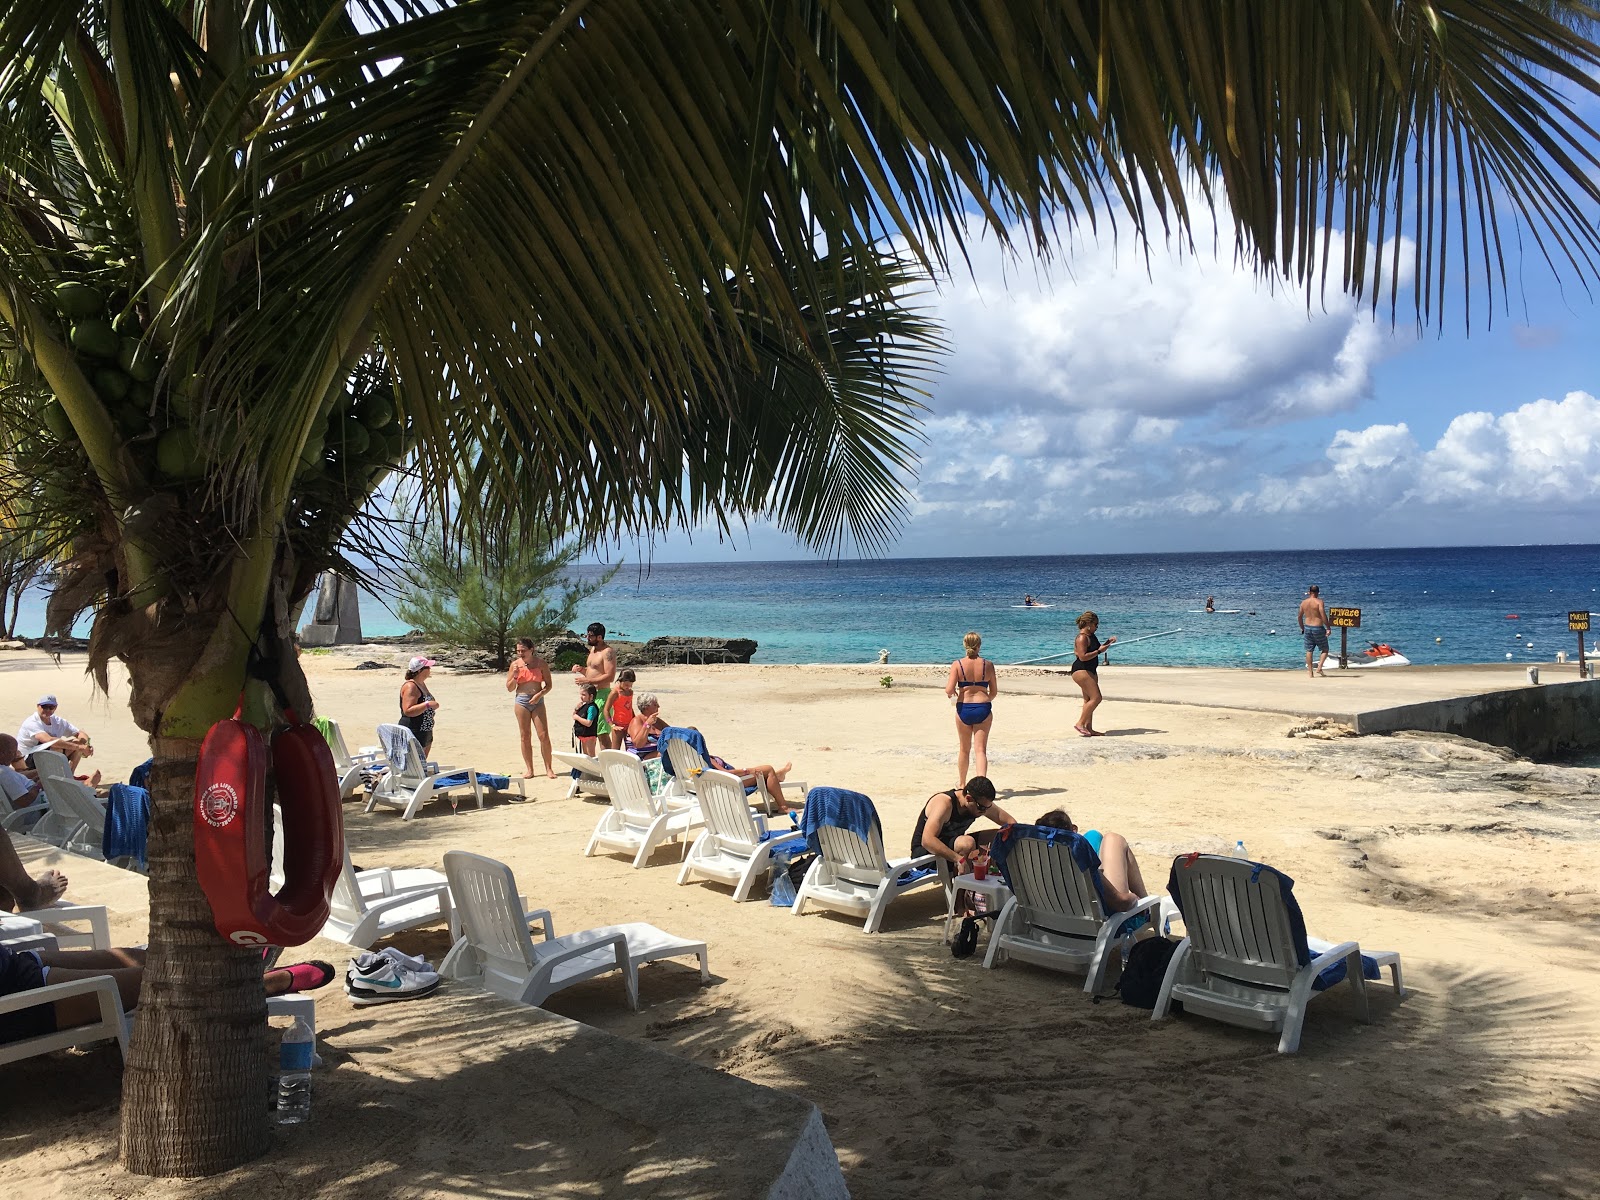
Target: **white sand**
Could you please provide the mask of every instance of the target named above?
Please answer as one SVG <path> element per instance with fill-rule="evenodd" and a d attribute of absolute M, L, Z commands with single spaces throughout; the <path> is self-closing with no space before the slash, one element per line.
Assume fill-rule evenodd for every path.
<path fill-rule="evenodd" d="M 616 980 L 598 980 L 556 997 L 553 1010 L 818 1102 L 857 1197 L 1069 1194 L 1091 1173 L 1105 1190 L 1132 1196 L 1575 1196 L 1600 1194 L 1600 1136 L 1595 1129 L 1597 992 L 1595 773 L 1531 767 L 1441 741 L 1407 738 L 1314 742 L 1284 737 L 1298 717 L 1118 700 L 1115 667 L 1097 723 L 1114 736 L 1086 741 L 1072 732 L 1078 704 L 1069 680 L 1041 675 L 1040 694 L 1004 693 L 997 705 L 991 773 L 1011 814 L 1026 820 L 1065 804 L 1080 825 L 1124 831 L 1158 889 L 1176 852 L 1231 849 L 1235 839 L 1294 877 L 1312 933 L 1403 953 L 1412 996 L 1400 1006 L 1374 985 L 1372 1025 L 1357 1026 L 1340 991 L 1315 1002 L 1298 1057 L 1277 1056 L 1274 1038 L 1187 1017 L 1153 1026 L 1145 1012 L 1084 997 L 1080 978 L 1014 964 L 992 972 L 950 957 L 940 938 L 944 902 L 935 891 L 895 906 L 883 934 L 867 938 L 856 921 L 820 913 L 797 919 L 762 902 L 736 905 L 719 885 L 675 886 L 678 850 L 664 849 L 640 872 L 620 857 L 581 857 L 599 806 L 563 796 L 564 783 L 529 780 L 530 803 L 452 813 L 437 803 L 412 823 L 346 806 L 349 842 L 360 865 L 435 865 L 447 848 L 473 849 L 510 862 L 530 900 L 554 908 L 560 929 L 641 919 L 709 941 L 714 984 L 701 990 L 686 970 L 665 964 L 642 972 L 643 1012 L 629 1013 Z M 659 693 L 668 720 L 700 726 L 714 751 L 736 763 L 794 758 L 796 779 L 857 788 L 876 800 L 893 853 L 904 853 L 920 802 L 953 782 L 954 735 L 940 670 L 894 666 L 895 688 L 878 687 L 881 670 L 746 666 L 641 671 L 640 689 Z M 28 1195 L 189 1196 L 192 1187 L 130 1179 L 115 1166 L 116 1055 L 101 1051 L 20 1069 L 1 1100 L 0 1151 Z M 359 1175 L 358 1195 L 530 1194 L 518 1113 L 539 1103 L 506 1074 L 499 1128 L 473 1128 L 468 1163 L 427 1137 L 398 1150 L 393 1172 L 286 1155 L 206 1185 L 205 1195 L 249 1188 L 254 1200 L 351 1193 L 339 1180 Z M 436 674 L 438 760 L 519 772 L 511 706 L 497 676 Z M 78 662 L 57 669 L 28 654 L 0 658 L 19 721 L 38 691 L 57 691 L 66 716 L 94 732 L 98 764 L 115 777 L 146 755 L 118 692 L 92 702 Z M 353 671 L 350 656 L 307 656 L 317 703 L 357 743 L 394 712 L 399 672 Z M 351 1009 L 334 987 L 321 995 L 324 1050 L 336 1073 L 442 1071 L 427 1036 L 395 1042 L 383 1056 L 339 1052 L 382 1017 Z M 446 948 L 443 930 L 397 939 L 402 948 L 438 959 Z M 551 710 L 562 745 L 573 689 L 561 683 Z M 430 1126 L 438 1114 L 406 1111 L 402 1087 L 390 1117 Z M 356 1120 L 319 1108 L 318 1122 Z"/>

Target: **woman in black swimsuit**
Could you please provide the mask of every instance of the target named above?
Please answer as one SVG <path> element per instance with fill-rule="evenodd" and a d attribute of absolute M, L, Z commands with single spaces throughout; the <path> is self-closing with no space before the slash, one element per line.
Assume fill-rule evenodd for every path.
<path fill-rule="evenodd" d="M 1099 658 L 1117 639 L 1111 636 L 1103 644 L 1097 636 L 1098 616 L 1092 611 L 1086 611 L 1077 620 L 1078 633 L 1074 645 L 1075 656 L 1071 672 L 1073 680 L 1079 685 L 1084 702 L 1079 721 L 1075 727 L 1082 737 L 1101 736 L 1092 726 L 1093 714 L 1103 700 L 1097 676 Z"/>
<path fill-rule="evenodd" d="M 413 732 L 421 748 L 424 758 L 430 753 L 434 738 L 435 711 L 440 707 L 425 684 L 436 661 L 418 655 L 410 660 L 399 697 L 400 717 L 399 723 Z"/>

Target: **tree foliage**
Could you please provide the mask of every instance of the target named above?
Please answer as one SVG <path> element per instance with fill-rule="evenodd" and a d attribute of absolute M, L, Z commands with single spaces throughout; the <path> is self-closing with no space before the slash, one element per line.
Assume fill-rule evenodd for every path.
<path fill-rule="evenodd" d="M 520 520 L 515 522 L 474 544 L 444 538 L 437 530 L 413 537 L 406 562 L 399 570 L 404 580 L 397 609 L 400 618 L 436 642 L 487 653 L 495 670 L 506 670 L 516 639 L 524 636 L 539 640 L 570 627 L 581 603 L 614 575 L 616 570 L 593 582 L 572 579 L 564 573 L 578 560 L 578 545 L 553 546 L 547 536 L 526 528 Z"/>

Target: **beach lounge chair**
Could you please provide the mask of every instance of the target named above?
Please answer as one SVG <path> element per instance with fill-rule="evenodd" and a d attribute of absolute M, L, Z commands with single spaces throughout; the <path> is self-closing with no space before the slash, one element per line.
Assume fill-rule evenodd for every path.
<path fill-rule="evenodd" d="M 473 982 L 509 1000 L 536 1006 L 564 987 L 615 970 L 621 971 L 630 1008 L 638 1010 L 638 967 L 659 958 L 697 956 L 703 982 L 710 980 L 706 944 L 676 937 L 648 924 L 634 923 L 601 927 L 557 937 L 550 910 L 526 911 L 510 867 L 498 861 L 462 851 L 450 851 L 443 858 L 452 891 L 458 898 L 461 933 L 439 969 L 446 978 Z M 534 921 L 542 927 L 543 939 L 535 944 L 529 928 Z"/>
<path fill-rule="evenodd" d="M 79 823 L 79 828 L 62 844 L 62 848 L 89 858 L 103 859 L 102 845 L 104 837 L 106 818 L 105 802 L 96 795 L 94 789 L 73 776 L 67 758 L 55 751 L 41 750 L 34 753 L 33 759 L 43 793 L 52 811 Z"/>
<path fill-rule="evenodd" d="M 665 772 L 671 781 L 670 788 L 676 795 L 695 795 L 699 775 L 712 768 L 703 737 L 697 730 L 680 727 L 669 727 L 660 734 L 658 745 Z M 803 807 L 807 792 L 806 784 L 799 781 L 784 781 L 781 787 L 786 796 L 772 797 L 763 778 L 757 777 L 756 783 L 746 792 L 751 806 L 766 816 L 773 816 L 776 803 L 781 799 L 792 811 Z M 799 793 L 794 799 L 789 799 L 787 792 Z"/>
<path fill-rule="evenodd" d="M 425 868 L 371 868 L 357 872 L 353 867 L 346 843 L 341 873 L 330 899 L 330 914 L 319 936 L 365 950 L 384 938 L 415 928 L 446 921 L 453 937 L 457 931 L 447 878 L 439 871 Z M 275 808 L 273 855 L 273 887 L 282 887 L 283 833 L 281 813 Z"/>
<path fill-rule="evenodd" d="M 801 825 L 809 847 L 818 856 L 808 869 L 791 908 L 792 915 L 801 915 L 807 903 L 865 918 L 864 933 L 878 932 L 887 908 L 895 899 L 926 887 L 941 887 L 934 854 L 891 860 L 886 859 L 880 821 L 871 800 L 859 793 L 827 787 L 810 790 Z"/>
<path fill-rule="evenodd" d="M 1190 854 L 1175 858 L 1168 889 L 1183 917 L 1187 934 L 1173 955 L 1160 990 L 1152 1019 L 1164 1019 L 1174 1001 L 1181 1002 L 1186 1012 L 1252 1028 L 1281 1031 L 1278 1052 L 1288 1054 L 1297 1051 L 1308 1005 L 1313 996 L 1345 979 L 1352 985 L 1357 1018 L 1364 1023 L 1370 1020 L 1365 980 L 1381 978 L 1381 967 L 1389 967 L 1396 997 L 1404 997 L 1399 954 L 1390 951 L 1362 954 L 1355 940 L 1334 944 L 1308 938 L 1291 879 L 1268 866 L 1241 859 L 1208 854 Z"/>
<path fill-rule="evenodd" d="M 27 807 L 13 810 L 0 821 L 0 827 L 13 834 L 24 834 L 60 849 L 66 849 L 70 843 L 82 837 L 85 823 L 68 813 L 53 811 L 47 799 L 39 799 Z"/>
<path fill-rule="evenodd" d="M 478 808 L 482 809 L 484 785 L 503 792 L 514 787 L 519 798 L 526 798 L 523 780 L 480 772 L 472 768 L 442 767 L 430 774 L 419 744 L 410 729 L 395 723 L 378 726 L 379 739 L 383 747 L 387 769 L 369 789 L 365 811 L 370 813 L 379 806 L 401 810 L 403 820 L 413 819 L 422 805 L 437 797 L 458 797 L 470 791 Z"/>
<path fill-rule="evenodd" d="M 1084 991 L 1092 995 L 1103 995 L 1112 957 L 1134 941 L 1135 932 L 1159 915 L 1161 896 L 1144 897 L 1126 912 L 1109 912 L 1102 890 L 1099 858 L 1087 839 L 1075 832 L 1019 823 L 1005 828 L 994 838 L 991 851 L 992 868 L 1000 871 L 1013 894 L 1002 908 L 982 965 L 992 970 L 1002 954 L 1051 969 L 1086 973 Z"/>
<path fill-rule="evenodd" d="M 734 901 L 746 901 L 756 881 L 766 876 L 774 846 L 796 844 L 804 836 L 797 830 L 767 830 L 764 821 L 753 815 L 737 776 L 713 769 L 698 776 L 697 798 L 706 827 L 690 848 L 676 881 L 682 885 L 698 875 L 734 885 Z"/>
<path fill-rule="evenodd" d="M 679 840 L 704 824 L 699 808 L 694 805 L 669 810 L 662 798 L 651 792 L 643 764 L 633 755 L 618 750 L 601 750 L 598 759 L 611 804 L 599 819 L 584 854 L 591 857 L 599 847 L 634 853 L 633 865 L 636 869 L 643 866 L 657 847 L 665 842 Z"/>
<path fill-rule="evenodd" d="M 316 722 L 330 748 L 339 782 L 341 799 L 348 799 L 361 787 L 368 774 L 377 775 L 383 758 L 381 749 L 375 750 L 364 749 L 359 753 L 352 755 L 344 739 L 338 721 L 319 717 Z"/>
<path fill-rule="evenodd" d="M 597 758 L 575 751 L 552 751 L 553 763 L 571 772 L 566 798 L 582 794 L 590 795 L 604 799 L 609 798 Z"/>
<path fill-rule="evenodd" d="M 103 950 L 111 948 L 108 909 L 102 905 L 84 905 L 58 900 L 52 907 L 21 912 L 18 916 L 39 922 L 49 934 L 54 937 L 57 949 L 92 949 Z"/>
<path fill-rule="evenodd" d="M 0 1044 L 0 1064 L 15 1062 L 36 1055 L 107 1039 L 115 1039 L 125 1059 L 131 1024 L 130 1015 L 123 1012 L 116 982 L 112 976 L 104 975 L 44 986 L 0 997 L 0 1015 L 81 995 L 95 995 L 99 1004 L 99 1019 L 93 1022 L 25 1039 Z"/>

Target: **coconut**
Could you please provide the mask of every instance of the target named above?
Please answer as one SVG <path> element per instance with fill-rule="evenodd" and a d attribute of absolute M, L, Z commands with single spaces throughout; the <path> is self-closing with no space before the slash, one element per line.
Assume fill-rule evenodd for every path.
<path fill-rule="evenodd" d="M 385 385 L 370 390 L 355 405 L 355 416 L 369 431 L 374 433 L 387 427 L 394 421 L 395 414 L 392 393 Z"/>
<path fill-rule="evenodd" d="M 124 400 L 128 395 L 133 381 L 128 375 L 114 367 L 107 366 L 96 369 L 93 374 L 93 382 L 95 390 L 103 399 L 114 402 Z"/>
<path fill-rule="evenodd" d="M 70 419 L 59 401 L 52 399 L 43 406 L 42 417 L 44 424 L 56 438 L 62 441 L 76 441 L 76 434 Z"/>
<path fill-rule="evenodd" d="M 70 340 L 74 348 L 85 354 L 99 358 L 114 359 L 120 350 L 120 339 L 107 320 L 94 318 L 77 322 L 71 327 Z"/>
<path fill-rule="evenodd" d="M 118 367 L 134 379 L 143 383 L 151 383 L 156 377 L 158 369 L 153 351 L 143 346 L 138 338 L 122 337 L 117 357 Z"/>
<path fill-rule="evenodd" d="M 339 424 L 334 431 L 333 440 L 347 458 L 354 458 L 363 455 L 369 448 L 371 437 L 366 427 L 353 418 L 348 418 Z"/>
<path fill-rule="evenodd" d="M 156 458 L 158 467 L 162 474 L 176 481 L 191 481 L 201 478 L 205 473 L 205 461 L 192 431 L 185 427 L 175 426 L 163 433 L 157 443 Z"/>
<path fill-rule="evenodd" d="M 81 320 L 99 316 L 105 308 L 105 299 L 100 290 L 90 285 L 79 282 L 64 282 L 54 287 L 54 296 L 57 306 L 64 315 L 74 320 Z"/>

